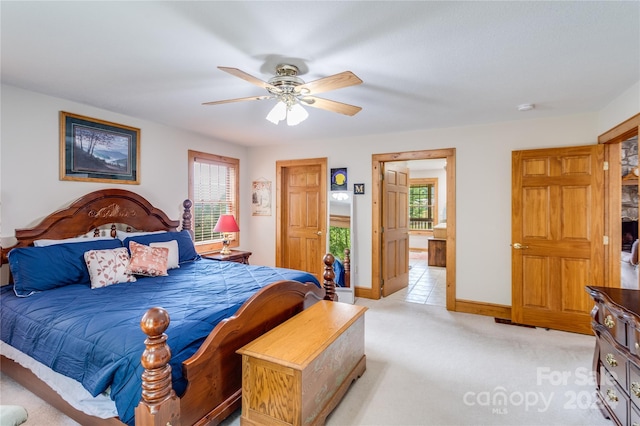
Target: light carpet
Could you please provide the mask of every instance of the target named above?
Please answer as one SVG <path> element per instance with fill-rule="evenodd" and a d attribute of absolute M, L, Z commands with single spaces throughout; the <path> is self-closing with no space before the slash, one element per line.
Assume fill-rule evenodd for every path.
<path fill-rule="evenodd" d="M 595 385 L 591 370 L 595 337 L 557 331 L 500 324 L 488 317 L 450 312 L 439 306 L 408 303 L 393 297 L 380 300 L 357 299 L 356 303 L 370 308 L 365 315 L 365 343 L 368 369 L 351 387 L 341 402 L 327 420 L 328 425 L 611 425 L 596 408 Z M 0 403 L 22 405 L 29 411 L 28 425 L 73 425 L 77 424 L 23 389 L 8 377 L 0 376 Z M 239 424 L 240 409 L 223 423 L 228 426 Z"/>

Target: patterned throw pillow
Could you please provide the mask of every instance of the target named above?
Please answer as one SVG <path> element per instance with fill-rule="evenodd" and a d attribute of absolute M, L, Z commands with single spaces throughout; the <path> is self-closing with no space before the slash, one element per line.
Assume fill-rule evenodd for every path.
<path fill-rule="evenodd" d="M 148 245 L 151 247 L 166 247 L 168 250 L 169 248 L 167 269 L 179 268 L 179 248 L 177 240 L 173 240 L 165 242 L 153 242 Z"/>
<path fill-rule="evenodd" d="M 150 276 L 164 276 L 168 275 L 167 271 L 168 261 L 169 249 L 165 247 L 152 247 L 134 242 L 129 240 L 129 250 L 131 253 L 131 260 L 127 269 L 127 273 L 132 274 Z"/>
<path fill-rule="evenodd" d="M 126 282 L 135 282 L 136 278 L 126 272 L 127 267 L 130 261 L 129 254 L 125 247 L 106 250 L 90 250 L 84 253 L 84 257 L 89 273 L 92 289 L 104 287 L 114 284 Z"/>

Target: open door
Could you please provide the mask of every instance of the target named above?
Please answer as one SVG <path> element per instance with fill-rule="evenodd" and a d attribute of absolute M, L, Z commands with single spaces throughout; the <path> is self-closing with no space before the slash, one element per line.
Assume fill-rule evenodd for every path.
<path fill-rule="evenodd" d="M 276 162 L 277 173 L 276 230 L 276 266 L 306 271 L 313 274 L 319 281 L 323 281 L 324 264 L 322 260 L 326 250 L 326 240 L 327 222 L 326 218 L 327 176 L 327 161 L 325 157 L 316 159 L 281 161 Z"/>
<path fill-rule="evenodd" d="M 383 195 L 383 213 L 382 218 L 383 222 L 382 237 L 382 295 L 385 297 L 399 290 L 408 286 L 409 272 L 409 215 L 408 211 L 409 203 L 408 197 L 409 191 L 409 171 L 407 167 L 391 163 L 384 163 Z"/>
<path fill-rule="evenodd" d="M 594 304 L 585 290 L 585 285 L 602 285 L 604 278 L 603 258 L 604 254 L 604 145 L 592 145 L 588 146 L 519 151 L 513 152 L 512 159 L 512 319 L 515 323 L 526 324 L 548 328 L 590 334 L 590 311 Z"/>

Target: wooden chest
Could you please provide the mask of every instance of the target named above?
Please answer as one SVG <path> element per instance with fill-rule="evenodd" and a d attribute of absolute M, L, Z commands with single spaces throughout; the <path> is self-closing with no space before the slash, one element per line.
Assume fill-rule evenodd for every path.
<path fill-rule="evenodd" d="M 242 406 L 241 425 L 323 425 L 326 417 L 336 406 L 352 382 L 364 373 L 366 366 L 364 351 L 364 317 L 365 307 L 330 301 L 321 301 L 240 349 L 238 353 L 242 355 Z"/>

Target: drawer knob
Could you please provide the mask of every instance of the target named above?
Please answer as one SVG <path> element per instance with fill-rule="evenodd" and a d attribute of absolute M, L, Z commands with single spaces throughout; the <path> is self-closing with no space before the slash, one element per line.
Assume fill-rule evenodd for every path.
<path fill-rule="evenodd" d="M 638 382 L 632 382 L 631 385 L 631 390 L 634 395 L 639 398 L 640 398 L 640 383 Z"/>
<path fill-rule="evenodd" d="M 604 325 L 609 328 L 611 329 L 612 328 L 615 326 L 615 322 L 612 316 L 610 314 L 606 316 L 604 320 Z"/>
<path fill-rule="evenodd" d="M 611 367 L 615 367 L 618 365 L 617 361 L 612 353 L 607 353 L 606 357 L 606 361 Z"/>
<path fill-rule="evenodd" d="M 618 398 L 614 390 L 610 389 L 608 389 L 607 392 L 607 396 L 611 402 L 618 402 Z"/>

